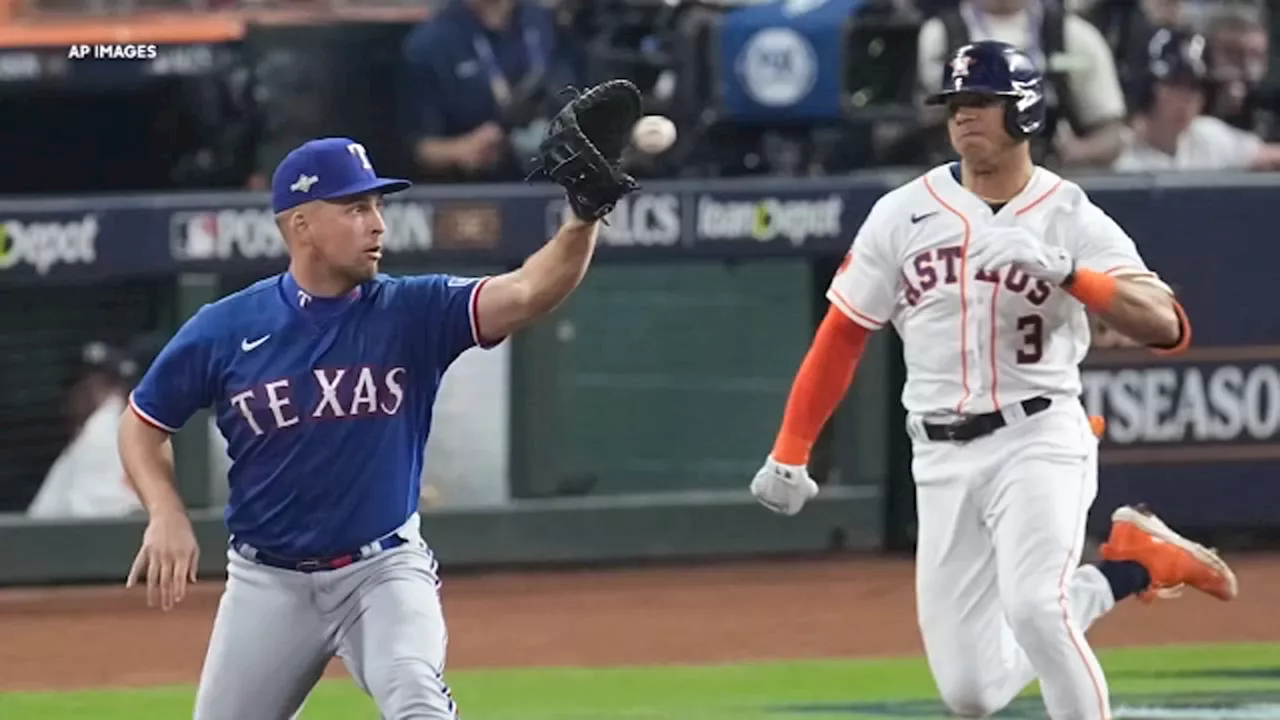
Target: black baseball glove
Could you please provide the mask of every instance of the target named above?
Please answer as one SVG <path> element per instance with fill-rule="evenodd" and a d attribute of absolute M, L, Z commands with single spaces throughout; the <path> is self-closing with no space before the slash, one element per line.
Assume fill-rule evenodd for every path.
<path fill-rule="evenodd" d="M 622 197 L 640 188 L 635 179 L 620 170 L 621 154 L 642 111 L 642 97 L 637 87 L 630 81 L 619 79 L 601 83 L 584 92 L 568 88 L 575 96 L 551 119 L 536 159 L 540 166 L 529 178 L 542 174 L 566 189 L 568 202 L 577 216 L 585 220 L 598 220 L 608 214 Z"/>

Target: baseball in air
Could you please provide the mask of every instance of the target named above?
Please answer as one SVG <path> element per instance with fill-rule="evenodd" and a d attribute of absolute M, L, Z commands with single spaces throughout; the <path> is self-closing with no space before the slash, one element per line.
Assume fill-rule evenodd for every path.
<path fill-rule="evenodd" d="M 647 115 L 637 121 L 632 130 L 632 143 L 639 150 L 647 154 L 656 154 L 664 152 L 672 146 L 677 136 L 677 131 L 673 121 L 661 115 Z"/>

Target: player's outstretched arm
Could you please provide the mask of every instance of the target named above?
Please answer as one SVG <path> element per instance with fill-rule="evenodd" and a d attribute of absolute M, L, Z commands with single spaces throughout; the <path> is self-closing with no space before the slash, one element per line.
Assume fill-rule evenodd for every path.
<path fill-rule="evenodd" d="M 149 521 L 140 550 L 129 572 L 125 587 L 131 587 L 141 579 L 146 579 L 148 604 L 153 606 L 158 598 L 162 609 L 167 610 L 184 598 L 187 581 L 195 583 L 199 552 L 193 530 L 174 483 L 174 462 L 169 433 L 142 420 L 134 410 L 128 410 L 122 417 L 118 434 L 118 447 L 126 476 L 149 514 Z"/>
<path fill-rule="evenodd" d="M 583 277 L 594 250 L 599 220 L 607 216 L 624 196 L 640 188 L 633 178 L 620 170 L 620 156 L 642 111 L 642 97 L 637 87 L 628 80 L 611 80 L 575 94 L 551 119 L 537 154 L 539 174 L 564 188 L 572 217 L 542 249 L 530 256 L 519 270 L 491 279 L 477 292 L 475 324 L 490 338 L 502 338 L 554 309 L 575 289 Z"/>
<path fill-rule="evenodd" d="M 549 242 L 526 259 L 521 267 L 511 272 L 494 277 L 479 290 L 476 300 L 476 321 L 487 337 L 497 338 L 504 337 L 549 313 L 561 304 L 581 282 L 592 258 L 598 232 L 598 222 L 575 219 L 566 222 Z"/>

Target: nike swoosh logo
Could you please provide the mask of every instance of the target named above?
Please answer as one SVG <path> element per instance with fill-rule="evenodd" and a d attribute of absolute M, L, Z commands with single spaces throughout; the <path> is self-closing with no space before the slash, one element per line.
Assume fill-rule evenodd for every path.
<path fill-rule="evenodd" d="M 938 211 L 932 211 L 934 212 L 925 213 L 920 215 L 912 214 L 911 219 L 911 224 L 916 224 L 931 216 L 936 215 Z"/>
<path fill-rule="evenodd" d="M 247 339 L 242 340 L 241 347 L 242 351 L 249 352 L 255 349 L 268 340 L 272 336 L 269 334 L 252 341 L 246 338 Z"/>

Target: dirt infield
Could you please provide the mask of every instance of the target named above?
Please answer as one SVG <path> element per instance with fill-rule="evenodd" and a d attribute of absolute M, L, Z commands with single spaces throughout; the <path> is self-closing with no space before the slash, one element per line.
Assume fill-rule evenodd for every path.
<path fill-rule="evenodd" d="M 445 572 L 444 598 L 450 630 L 450 668 L 616 665 L 917 654 L 920 649 L 913 611 L 911 563 L 892 559 L 838 559 L 655 569 L 501 574 L 451 577 Z M 182 606 L 167 614 L 146 608 L 143 593 L 113 588 L 0 591 L 0 689 L 74 688 L 192 682 L 197 678 L 221 583 L 201 584 Z M 1097 647 L 1178 642 L 1280 641 L 1280 625 L 1273 614 L 1280 605 L 1280 556 L 1232 558 L 1240 578 L 1242 597 L 1230 607 L 1196 594 L 1146 607 L 1131 599 L 1102 620 L 1090 634 Z"/>

